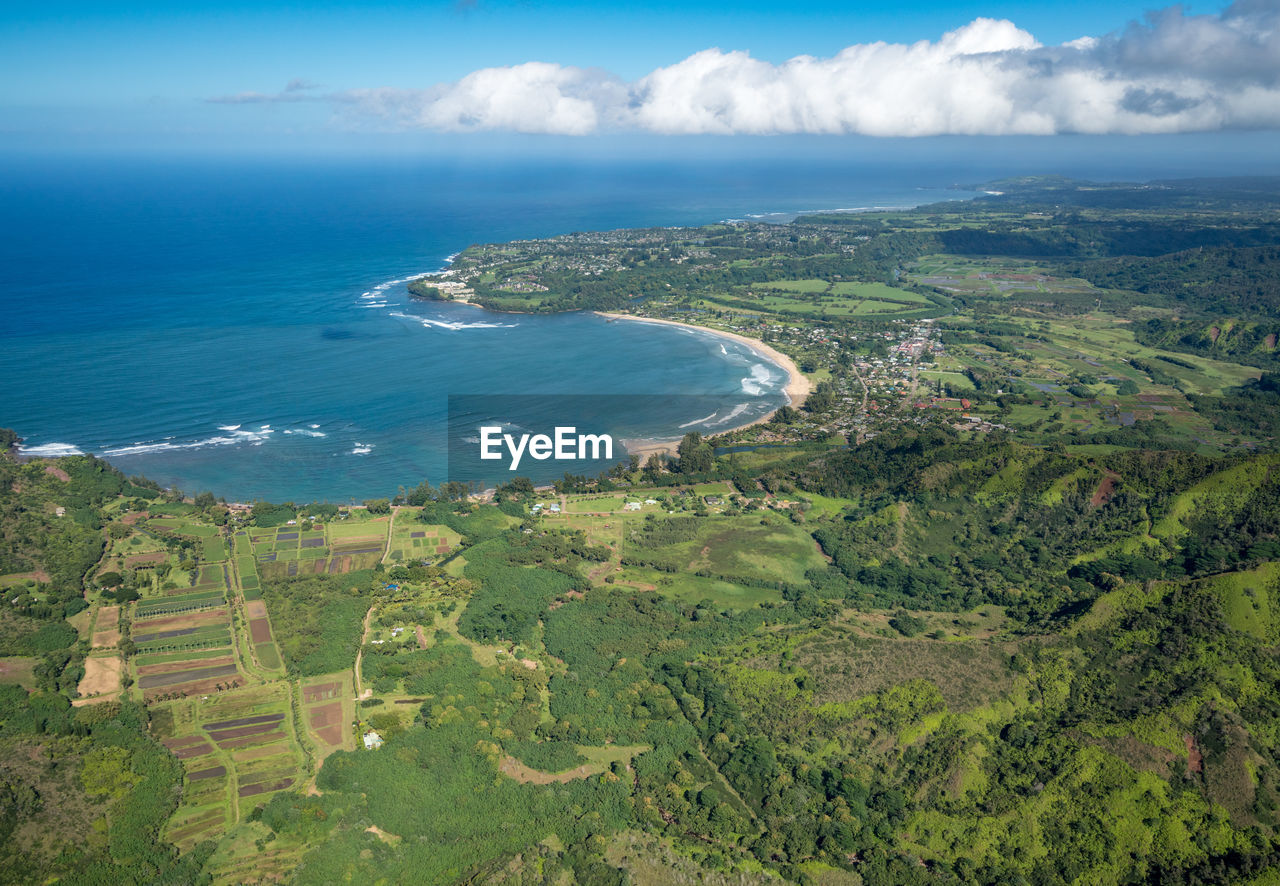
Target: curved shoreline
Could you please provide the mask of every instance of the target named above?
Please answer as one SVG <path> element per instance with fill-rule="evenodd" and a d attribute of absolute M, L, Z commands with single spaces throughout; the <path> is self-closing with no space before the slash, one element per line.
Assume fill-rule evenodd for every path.
<path fill-rule="evenodd" d="M 788 375 L 788 381 L 784 389 L 790 406 L 799 407 L 813 390 L 813 385 L 803 374 L 789 356 L 761 341 L 736 333 L 671 320 L 600 311 L 594 311 L 595 315 L 607 318 L 675 326 L 730 339 L 746 346 L 758 356 L 784 370 Z M 674 454 L 680 440 L 641 440 L 621 441 L 628 453 L 639 455 L 643 458 L 653 454 Z M 712 436 L 720 436 L 768 422 L 778 410 L 774 410 L 747 423 L 718 432 Z"/>

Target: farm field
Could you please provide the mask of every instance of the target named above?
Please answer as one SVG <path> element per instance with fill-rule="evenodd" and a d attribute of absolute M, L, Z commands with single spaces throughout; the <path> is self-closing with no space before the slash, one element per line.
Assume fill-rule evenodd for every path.
<path fill-rule="evenodd" d="M 674 518 L 658 522 L 657 527 L 650 531 L 633 528 L 623 545 L 624 564 L 635 559 L 637 565 L 657 565 L 670 566 L 687 573 L 708 573 L 718 576 L 759 581 L 796 583 L 803 582 L 806 570 L 823 566 L 825 562 L 812 538 L 801 528 L 779 521 L 774 525 L 752 525 L 740 519 L 710 517 L 706 519 Z"/>
<path fill-rule="evenodd" d="M 741 332 L 785 351 L 815 387 L 805 401 L 676 459 L 538 486 L 520 479 L 467 501 L 427 483 L 360 505 L 226 504 L 207 492 L 189 499 L 90 456 L 0 452 L 0 882 L 472 883 L 478 886 L 978 884 L 1280 882 L 1280 421 L 1280 331 L 1272 292 L 1280 278 L 1280 184 L 1169 184 L 1134 189 L 1140 208 L 1174 197 L 1177 212 L 1098 210 L 1124 197 L 1113 183 L 1071 187 L 1053 177 L 1035 205 L 1006 207 L 1022 180 L 990 184 L 987 197 L 892 213 L 803 214 L 793 225 L 738 224 L 588 233 L 464 249 L 448 273 L 477 269 L 476 300 L 496 286 L 509 306 L 619 310 Z M 1042 259 L 987 256 L 995 246 Z"/>
<path fill-rule="evenodd" d="M 356 739 L 352 726 L 356 718 L 355 712 L 354 691 L 351 671 L 343 671 L 336 674 L 307 679 L 301 682 L 299 688 L 302 707 L 302 718 L 313 746 L 317 749 L 318 761 L 337 750 L 351 751 L 356 749 Z"/>
<path fill-rule="evenodd" d="M 435 561 L 451 553 L 461 541 L 461 535 L 445 526 L 424 524 L 414 519 L 415 513 L 405 507 L 398 516 L 389 544 L 388 560 L 394 563 L 407 562 L 417 559 Z"/>
<path fill-rule="evenodd" d="M 181 760 L 187 776 L 182 802 L 167 825 L 167 837 L 186 848 L 206 839 L 214 839 L 245 816 L 261 798 L 300 783 L 304 778 L 303 756 L 294 733 L 288 685 L 281 683 L 225 691 L 207 699 L 189 698 L 154 705 L 151 731 Z"/>
<path fill-rule="evenodd" d="M 97 701 L 117 697 L 122 687 L 122 676 L 124 672 L 124 662 L 118 654 L 94 654 L 85 657 L 85 672 L 77 688 L 80 698 L 77 702 Z"/>

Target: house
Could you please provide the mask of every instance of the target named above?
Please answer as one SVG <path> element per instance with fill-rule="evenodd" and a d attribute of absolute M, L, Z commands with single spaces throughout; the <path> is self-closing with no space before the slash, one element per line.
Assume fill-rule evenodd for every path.
<path fill-rule="evenodd" d="M 704 496 L 704 502 L 709 506 L 721 506 L 724 502 L 720 496 L 713 495 Z"/>
<path fill-rule="evenodd" d="M 383 740 L 377 732 L 371 730 L 364 733 L 363 738 L 364 747 L 368 750 L 372 750 L 380 748 L 383 744 Z"/>
<path fill-rule="evenodd" d="M 629 511 L 638 511 L 642 508 L 642 504 L 639 502 L 626 502 L 624 505 L 624 510 Z"/>

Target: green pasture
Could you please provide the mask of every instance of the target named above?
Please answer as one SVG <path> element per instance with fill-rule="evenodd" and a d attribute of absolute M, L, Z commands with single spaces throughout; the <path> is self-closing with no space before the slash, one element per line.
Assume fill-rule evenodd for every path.
<path fill-rule="evenodd" d="M 584 513 L 609 512 L 621 510 L 625 502 L 625 498 L 618 496 L 571 496 L 566 501 L 565 510 L 570 513 Z"/>
<path fill-rule="evenodd" d="M 179 534 L 202 538 L 212 538 L 219 536 L 219 527 L 186 519 L 162 517 L 153 517 L 146 521 L 148 526 Z"/>
<path fill-rule="evenodd" d="M 716 606 L 743 609 L 753 608 L 764 602 L 782 603 L 781 592 L 775 589 L 739 585 L 717 579 L 687 574 L 670 574 L 646 567 L 624 566 L 621 572 L 615 573 L 615 588 L 635 587 L 639 589 L 653 588 L 653 593 L 688 604 L 710 601 Z"/>
<path fill-rule="evenodd" d="M 677 567 L 684 573 L 704 571 L 733 578 L 804 583 L 806 570 L 826 565 L 812 537 L 802 528 L 776 517 L 759 518 L 753 515 L 734 518 L 712 517 L 697 520 L 689 526 L 692 536 L 687 540 L 652 548 L 644 547 L 629 538 L 623 549 L 624 555 L 643 558 Z"/>

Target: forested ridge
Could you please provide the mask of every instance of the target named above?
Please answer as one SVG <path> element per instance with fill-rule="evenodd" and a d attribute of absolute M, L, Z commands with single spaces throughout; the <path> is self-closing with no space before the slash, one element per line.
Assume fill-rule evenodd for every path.
<path fill-rule="evenodd" d="M 479 302 L 503 310 L 626 309 L 750 333 L 790 353 L 815 383 L 813 394 L 754 428 L 711 439 L 692 431 L 669 456 L 623 461 L 597 479 L 569 474 L 548 488 L 520 478 L 477 498 L 462 484 L 407 478 L 399 493 L 353 505 L 256 502 L 243 508 L 124 476 L 94 456 L 23 460 L 6 432 L 0 468 L 0 880 L 36 883 L 416 882 L 562 886 L 698 882 L 766 885 L 1272 883 L 1280 876 L 1280 384 L 1276 379 L 1275 182 L 1104 184 L 1029 178 L 989 185 L 990 198 L 900 212 L 803 215 L 793 223 L 589 233 L 466 250 L 455 266 Z M 107 662 L 120 670 L 108 693 L 92 687 Z M 419 296 L 450 297 L 426 282 Z"/>

